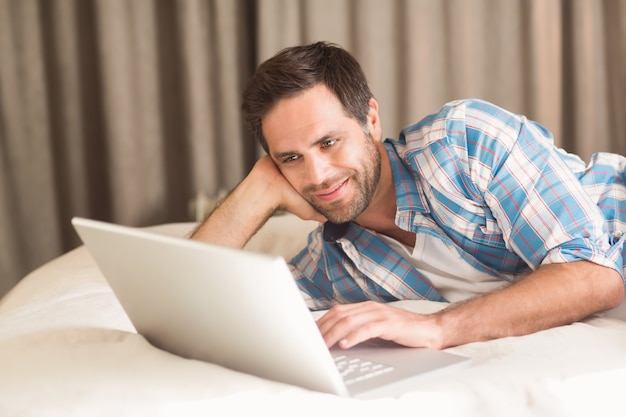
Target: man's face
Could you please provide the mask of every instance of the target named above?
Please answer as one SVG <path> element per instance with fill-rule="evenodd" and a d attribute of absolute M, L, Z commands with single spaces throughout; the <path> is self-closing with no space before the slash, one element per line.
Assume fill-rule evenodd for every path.
<path fill-rule="evenodd" d="M 295 189 L 315 208 L 330 221 L 334 223 L 341 223 L 353 220 L 368 207 L 378 187 L 381 169 L 381 156 L 378 143 L 369 132 L 378 130 L 368 120 L 367 133 L 357 120 L 346 115 L 338 99 L 323 85 L 318 85 L 295 97 L 281 100 L 263 119 L 263 131 L 268 144 L 271 156 L 283 174 Z"/>

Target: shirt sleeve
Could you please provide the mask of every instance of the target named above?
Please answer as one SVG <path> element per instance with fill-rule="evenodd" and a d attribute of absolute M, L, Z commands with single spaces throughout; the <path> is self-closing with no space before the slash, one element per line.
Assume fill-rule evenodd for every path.
<path fill-rule="evenodd" d="M 453 179 L 447 184 L 441 184 L 443 194 L 453 195 L 460 192 L 465 202 L 460 203 L 483 219 L 483 229 L 488 233 L 492 229 L 501 236 L 508 250 L 512 250 L 533 269 L 542 264 L 586 260 L 621 271 L 622 267 L 621 252 L 611 245 L 602 213 L 564 161 L 564 152 L 555 146 L 550 132 L 541 125 L 522 116 L 511 113 L 489 103 L 477 100 L 454 102 L 433 125 L 441 124 L 439 143 L 430 144 L 439 150 L 432 151 L 440 166 Z"/>

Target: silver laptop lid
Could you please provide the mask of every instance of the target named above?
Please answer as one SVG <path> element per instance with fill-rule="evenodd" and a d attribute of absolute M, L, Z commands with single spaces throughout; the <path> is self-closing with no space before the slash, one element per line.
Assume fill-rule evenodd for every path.
<path fill-rule="evenodd" d="M 347 391 L 330 354 L 286 264 L 282 258 L 216 246 L 183 238 L 161 235 L 149 231 L 75 217 L 72 223 L 95 260 L 136 329 L 155 346 L 184 357 L 212 362 L 232 369 L 318 391 L 347 395 Z"/>

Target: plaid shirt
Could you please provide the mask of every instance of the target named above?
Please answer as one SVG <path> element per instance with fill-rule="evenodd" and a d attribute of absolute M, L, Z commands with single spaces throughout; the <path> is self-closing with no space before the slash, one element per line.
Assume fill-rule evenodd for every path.
<path fill-rule="evenodd" d="M 475 269 L 506 281 L 516 281 L 541 265 L 586 260 L 618 270 L 623 275 L 623 239 L 621 230 L 626 230 L 626 157 L 605 153 L 595 154 L 588 166 L 581 159 L 554 146 L 551 134 L 539 124 L 480 100 L 464 100 L 449 103 L 438 112 L 402 130 L 398 141 L 386 140 L 384 144 L 390 160 L 397 200 L 396 224 L 402 229 L 434 236 L 458 252 L 461 258 Z M 311 309 L 328 308 L 334 304 L 372 300 L 384 302 L 406 299 L 445 300 L 427 278 L 376 234 L 353 223 L 338 225 L 326 223 L 310 234 L 307 247 L 290 261 L 290 267 Z"/>

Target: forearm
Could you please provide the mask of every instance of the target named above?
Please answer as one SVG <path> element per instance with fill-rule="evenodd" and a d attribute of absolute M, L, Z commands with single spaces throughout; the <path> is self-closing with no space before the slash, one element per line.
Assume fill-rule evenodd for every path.
<path fill-rule="evenodd" d="M 253 181 L 249 176 L 235 188 L 192 233 L 190 238 L 229 247 L 242 248 L 274 212 L 277 208 L 277 203 L 268 198 L 268 189 L 261 183 Z"/>
<path fill-rule="evenodd" d="M 522 280 L 506 288 L 452 306 L 438 313 L 427 315 L 417 314 L 374 302 L 336 305 L 318 321 L 318 326 L 328 346 L 338 343 L 341 348 L 348 348 L 368 339 L 378 337 L 411 347 L 428 347 L 441 349 L 462 344 L 511 336 L 519 336 L 580 320 L 594 313 L 618 306 L 624 298 L 624 285 L 620 275 L 615 270 L 584 261 L 574 263 L 547 265 L 542 267 Z"/>
<path fill-rule="evenodd" d="M 620 276 L 616 271 L 588 262 L 582 261 L 573 263 L 548 265 L 542 267 L 521 281 L 504 289 L 455 305 L 433 316 L 439 330 L 439 347 L 443 348 L 470 342 L 527 334 L 580 320 L 594 313 L 615 307 L 620 303 L 624 295 L 624 287 Z"/>

